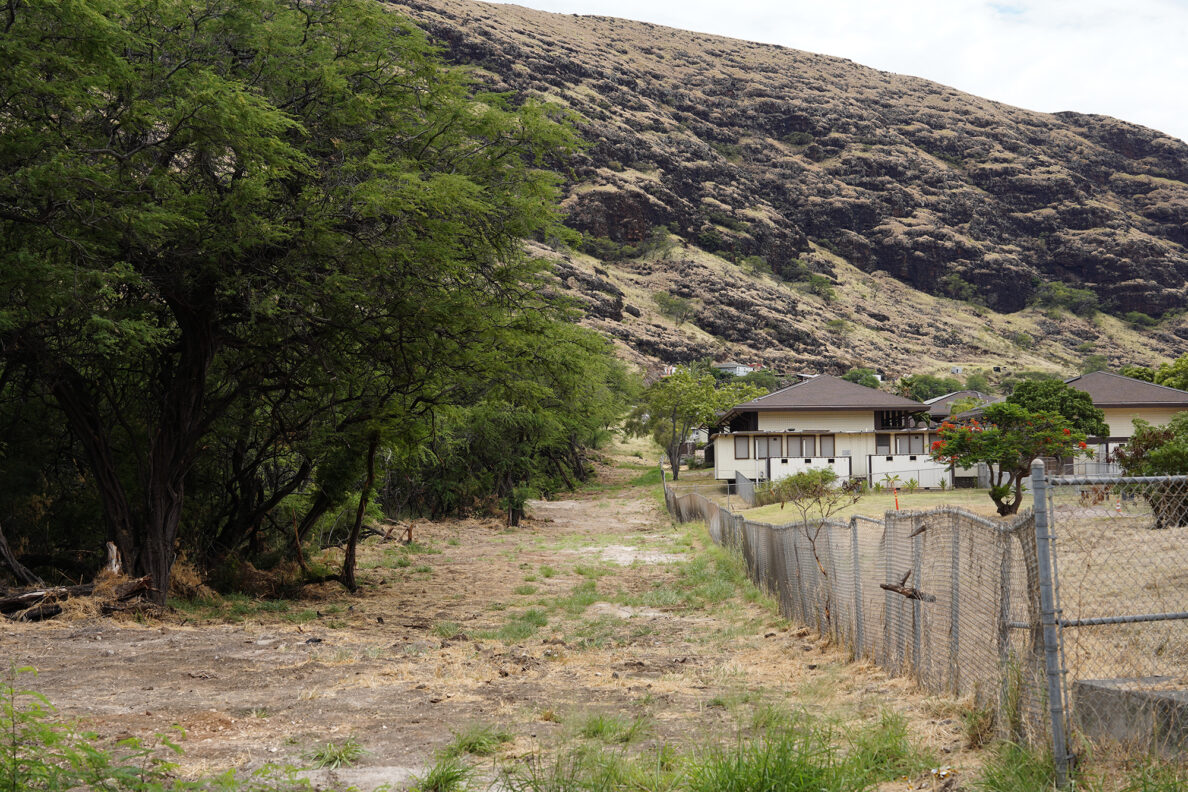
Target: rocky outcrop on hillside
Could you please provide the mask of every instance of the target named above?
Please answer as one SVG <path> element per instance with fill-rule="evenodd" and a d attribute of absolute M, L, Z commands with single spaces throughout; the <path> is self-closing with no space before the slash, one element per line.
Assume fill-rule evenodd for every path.
<path fill-rule="evenodd" d="M 1069 113 L 1045 114 L 1002 105 L 923 80 L 873 70 L 842 59 L 611 18 L 546 13 L 508 5 L 452 0 L 401 0 L 390 5 L 428 31 L 453 61 L 469 65 L 494 90 L 539 96 L 572 109 L 589 147 L 565 166 L 567 223 L 598 245 L 635 246 L 662 232 L 679 236 L 685 244 L 793 281 L 814 273 L 830 278 L 830 257 L 934 295 L 973 300 L 1003 313 L 1022 310 L 1044 283 L 1057 281 L 1094 291 L 1105 309 L 1119 316 L 1135 310 L 1155 317 L 1188 303 L 1188 145 L 1155 131 L 1106 117 Z M 796 352 L 817 335 L 788 321 L 797 309 L 784 294 L 725 294 L 690 276 L 674 291 L 702 299 L 696 326 L 723 340 Z M 564 270 L 559 276 L 585 297 L 592 316 L 629 335 L 622 293 Z M 703 351 L 701 342 L 686 345 L 685 354 Z"/>

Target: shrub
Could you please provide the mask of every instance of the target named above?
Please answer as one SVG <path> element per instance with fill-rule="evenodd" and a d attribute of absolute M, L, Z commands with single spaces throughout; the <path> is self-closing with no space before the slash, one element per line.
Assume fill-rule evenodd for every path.
<path fill-rule="evenodd" d="M 1073 287 L 1061 282 L 1057 281 L 1041 284 L 1033 297 L 1033 303 L 1045 307 L 1064 308 L 1079 316 L 1088 318 L 1093 316 L 1097 313 L 1099 306 L 1098 299 L 1095 293 L 1087 289 Z"/>

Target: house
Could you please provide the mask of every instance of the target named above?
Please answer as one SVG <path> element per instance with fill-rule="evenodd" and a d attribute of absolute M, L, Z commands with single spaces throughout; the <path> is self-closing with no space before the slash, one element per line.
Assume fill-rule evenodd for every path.
<path fill-rule="evenodd" d="M 992 397 L 975 390 L 960 390 L 929 399 L 923 402 L 928 408 L 929 416 L 933 422 L 941 422 L 950 416 L 953 403 L 957 401 L 973 398 L 982 403 L 991 401 Z"/>
<path fill-rule="evenodd" d="M 739 472 L 751 479 L 774 479 L 812 468 L 831 468 L 842 478 L 862 478 L 871 484 L 897 477 L 902 484 L 913 478 L 924 488 L 952 484 L 949 466 L 932 461 L 927 452 L 934 437 L 928 432 L 927 405 L 827 375 L 819 375 L 738 405 L 721 416 L 718 429 L 709 437 L 716 479 L 733 481 Z"/>
<path fill-rule="evenodd" d="M 1090 440 L 1095 452 L 1094 460 L 1078 460 L 1075 469 L 1076 475 L 1112 475 L 1120 473 L 1114 462 L 1114 452 L 1128 441 L 1133 433 L 1133 420 L 1138 417 L 1154 425 L 1163 425 L 1178 413 L 1188 409 L 1188 392 L 1104 371 L 1097 371 L 1066 380 L 1066 385 L 1089 394 L 1095 406 L 1102 409 L 1109 432 L 1109 436 Z"/>
<path fill-rule="evenodd" d="M 713 368 L 721 372 L 738 376 L 743 376 L 756 370 L 756 367 L 749 365 L 732 361 L 725 361 L 725 362 L 713 364 Z"/>

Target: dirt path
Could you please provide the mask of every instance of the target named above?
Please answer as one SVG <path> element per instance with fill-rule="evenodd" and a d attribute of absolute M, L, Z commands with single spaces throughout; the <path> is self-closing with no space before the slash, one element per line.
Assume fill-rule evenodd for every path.
<path fill-rule="evenodd" d="M 241 601 L 236 607 L 241 623 L 217 623 L 181 611 L 168 621 L 147 624 L 94 620 L 2 627 L 0 658 L 37 669 L 37 677 L 20 681 L 47 694 L 65 716 L 78 717 L 104 737 L 150 736 L 180 725 L 185 731 L 182 772 L 196 773 L 282 762 L 308 766 L 302 756 L 319 745 L 355 737 L 368 752 L 352 767 L 312 774 L 319 785 L 399 786 L 433 762 L 433 753 L 451 741 L 453 732 L 472 724 L 496 725 L 517 735 L 501 757 L 521 756 L 573 740 L 581 720 L 599 712 L 637 720 L 647 740 L 693 745 L 734 734 L 767 707 L 804 708 L 843 722 L 875 717 L 884 706 L 905 712 L 918 738 L 956 767 L 968 758 L 951 703 L 929 701 L 874 668 L 846 663 L 845 656 L 778 617 L 767 603 L 754 602 L 707 557 L 700 533 L 673 526 L 659 509 L 655 486 L 630 486 L 638 471 L 612 470 L 610 487 L 556 502 L 535 503 L 525 524 L 511 531 L 494 522 L 462 521 L 422 524 L 414 546 L 370 545 L 362 559 L 363 594 L 352 598 L 331 587 L 288 605 Z"/>

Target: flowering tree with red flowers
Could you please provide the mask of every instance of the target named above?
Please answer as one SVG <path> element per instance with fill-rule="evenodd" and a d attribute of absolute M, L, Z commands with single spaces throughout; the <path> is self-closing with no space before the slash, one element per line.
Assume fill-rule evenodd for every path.
<path fill-rule="evenodd" d="M 979 463 L 988 463 L 992 472 L 990 495 L 1001 516 L 1017 514 L 1022 501 L 1024 480 L 1030 475 L 1031 464 L 1036 458 L 1090 456 L 1085 435 L 1074 428 L 1069 420 L 1058 413 L 1028 410 L 1016 404 L 1004 402 L 986 406 L 981 418 L 958 424 L 947 422 L 941 425 L 938 440 L 933 443 L 930 452 L 933 459 L 966 467 Z"/>

